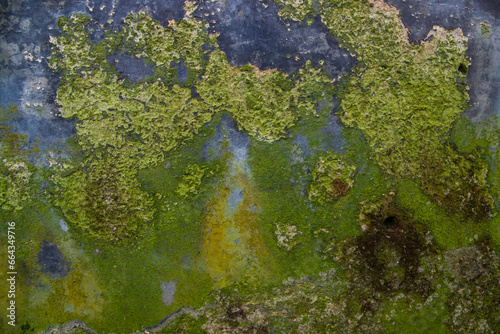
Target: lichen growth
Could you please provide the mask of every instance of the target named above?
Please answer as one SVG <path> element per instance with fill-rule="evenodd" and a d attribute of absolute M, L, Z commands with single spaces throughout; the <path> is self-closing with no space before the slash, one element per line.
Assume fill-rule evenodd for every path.
<path fill-rule="evenodd" d="M 490 35 L 491 31 L 491 27 L 489 23 L 487 22 L 482 22 L 484 21 L 480 22 L 481 28 L 481 32 L 484 39 L 488 39 Z"/>
<path fill-rule="evenodd" d="M 280 9 L 278 13 L 279 16 L 285 19 L 293 20 L 298 21 L 302 21 L 307 18 L 314 16 L 315 12 L 315 0 L 296 0 L 292 1 L 280 0 L 273 1 L 279 5 L 280 5 Z"/>
<path fill-rule="evenodd" d="M 201 166 L 197 164 L 189 164 L 186 168 L 184 172 L 182 180 L 179 183 L 177 187 L 176 192 L 178 194 L 182 197 L 187 197 L 191 194 L 196 194 L 200 185 L 205 174 L 206 167 Z"/>
<path fill-rule="evenodd" d="M 328 152 L 325 156 L 320 156 L 315 168 L 311 174 L 311 184 L 309 188 L 309 199 L 322 203 L 335 201 L 340 197 L 346 195 L 350 188 L 352 188 L 354 184 L 354 173 L 356 169 L 355 165 L 349 163 L 341 155 L 334 152 Z"/>
<path fill-rule="evenodd" d="M 235 67 L 230 65 L 216 43 L 217 35 L 208 35 L 203 22 L 192 17 L 196 6 L 188 0 L 184 7 L 186 14 L 181 21 L 170 20 L 165 28 L 144 13 L 131 14 L 125 18 L 121 31 L 106 31 L 106 37 L 98 43 L 92 43 L 88 37 L 91 20 L 88 16 L 74 14 L 69 18 L 60 18 L 58 24 L 62 32 L 60 36 L 51 38 L 53 52 L 49 63 L 52 69 L 62 73 L 56 101 L 64 118 L 78 118 L 77 128 L 78 140 L 87 157 L 78 167 L 80 171 L 65 181 L 56 181 L 72 194 L 72 189 L 89 189 L 88 184 L 98 185 L 92 165 L 102 160 L 113 161 L 112 172 L 121 175 L 118 188 L 127 195 L 119 203 L 131 206 L 128 210 L 142 214 L 122 215 L 98 218 L 104 223 L 96 229 L 89 228 L 88 214 L 70 214 L 75 211 L 69 199 L 61 198 L 56 201 L 76 224 L 83 228 L 104 233 L 106 225 L 118 231 L 120 225 L 132 225 L 130 232 L 152 215 L 151 202 L 136 180 L 136 171 L 159 165 L 169 153 L 183 146 L 198 134 L 202 126 L 210 121 L 216 112 L 230 112 L 243 130 L 263 140 L 272 141 L 283 137 L 302 115 L 315 112 L 315 104 L 318 98 L 325 95 L 331 82 L 321 69 L 316 69 L 309 63 L 293 78 L 275 70 L 261 71 L 254 66 Z M 155 76 L 149 80 L 133 84 L 120 76 L 106 58 L 119 51 L 146 60 L 155 65 Z M 172 78 L 171 65 L 181 61 L 187 65 L 190 79 L 183 84 Z M 193 186 L 186 179 L 178 185 L 178 194 L 185 197 Z M 124 227 L 121 233 L 109 232 L 116 237 L 129 235 L 128 228 Z M 106 214 L 106 210 L 96 210 L 95 214 Z"/>
<path fill-rule="evenodd" d="M 168 26 L 164 27 L 158 22 L 150 18 L 147 14 L 143 12 L 136 14 L 131 13 L 124 21 L 121 34 L 114 38 L 118 41 L 122 40 L 122 45 L 125 50 L 129 50 L 135 57 L 147 59 L 158 67 L 165 66 L 169 68 L 172 62 L 178 62 L 182 59 L 189 68 L 199 74 L 201 73 L 205 62 L 204 57 L 208 52 L 205 43 L 214 44 L 216 36 L 210 36 L 205 32 L 205 23 L 193 17 L 193 13 L 197 7 L 194 1 L 185 1 L 184 6 L 185 14 L 183 19 L 179 21 L 171 20 L 168 21 Z"/>
<path fill-rule="evenodd" d="M 324 127 L 332 105 L 316 112 L 316 101 L 331 97 L 331 81 L 309 63 L 297 74 L 286 75 L 276 70 L 260 70 L 254 66 L 231 66 L 216 44 L 216 36 L 208 36 L 202 22 L 192 18 L 193 3 L 187 3 L 186 17 L 164 27 L 143 13 L 128 15 L 120 31 L 108 31 L 105 40 L 94 45 L 88 42 L 88 21 L 83 15 L 61 20 L 62 33 L 54 42 L 53 69 L 63 72 L 58 97 L 63 117 L 77 117 L 78 141 L 85 153 L 81 160 L 56 166 L 54 200 L 69 220 L 88 234 L 113 241 L 129 238 L 143 239 L 140 253 L 105 242 L 94 259 L 110 302 L 101 310 L 110 318 L 96 323 L 102 331 L 126 331 L 160 319 L 184 305 L 200 307 L 199 311 L 182 311 L 159 324 L 169 331 L 224 333 L 379 333 L 498 332 L 498 312 L 490 307 L 498 290 L 498 257 L 480 237 L 469 237 L 487 224 L 472 224 L 442 207 L 476 220 L 486 217 L 499 193 L 494 167 L 499 157 L 461 139 L 448 139 L 449 131 L 468 102 L 464 78 L 467 70 L 466 43 L 459 30 L 449 31 L 437 27 L 421 46 L 410 45 L 396 9 L 380 1 L 296 1 L 281 11 L 282 17 L 304 21 L 318 13 L 341 43 L 360 60 L 351 78 L 342 85 L 340 117 L 346 126 L 342 131 L 345 153 L 324 153 Z M 225 178 L 211 177 L 214 164 L 200 156 L 206 128 L 217 126 L 217 113 L 229 113 L 242 131 L 251 134 L 248 166 L 223 158 Z M 155 65 L 155 77 L 134 84 L 122 78 L 105 59 L 114 52 L 125 52 Z M 158 282 L 176 279 L 181 283 L 173 305 L 164 310 L 160 296 L 144 299 L 159 289 Z M 189 79 L 180 84 L 170 68 L 181 60 L 188 66 Z M 299 133 L 308 140 L 308 150 L 290 140 Z M 220 288 L 207 303 L 205 293 L 214 286 Z M 498 216 L 491 223 L 491 234 L 498 230 Z M 65 303 L 56 303 L 54 307 L 60 314 Z M 277 284 L 285 274 L 294 277 Z M 115 284 L 121 274 L 126 284 Z M 67 294 L 67 289 L 58 289 L 54 293 Z M 109 266 L 110 261 L 121 265 L 117 268 Z M 488 143 L 497 148 L 497 138 Z"/>
<path fill-rule="evenodd" d="M 402 177 L 420 178 L 423 189 L 439 203 L 454 211 L 458 211 L 466 217 L 486 218 L 492 206 L 492 200 L 486 185 L 486 171 L 474 157 L 474 163 L 455 151 L 447 142 L 448 134 L 454 122 L 468 105 L 469 101 L 465 82 L 469 61 L 465 53 L 467 49 L 467 39 L 460 28 L 449 30 L 436 26 L 430 31 L 425 41 L 418 45 L 409 44 L 407 31 L 402 22 L 398 10 L 380 0 L 364 1 L 326 0 L 318 2 L 317 12 L 331 33 L 339 39 L 341 45 L 358 58 L 359 62 L 340 94 L 341 102 L 341 119 L 345 124 L 362 130 L 369 142 L 374 157 L 385 172 Z"/>
<path fill-rule="evenodd" d="M 29 199 L 33 197 L 34 188 L 33 181 L 35 169 L 27 161 L 27 156 L 32 153 L 36 152 L 36 149 L 28 149 L 27 144 L 26 135 L 20 134 L 12 131 L 12 127 L 6 124 L 8 121 L 14 118 L 17 112 L 17 107 L 13 105 L 7 110 L 0 109 L 0 205 L 1 209 L 8 211 L 18 211 L 27 205 Z"/>
<path fill-rule="evenodd" d="M 276 70 L 260 70 L 254 66 L 248 65 L 240 67 L 233 67 L 229 65 L 224 53 L 220 51 L 214 51 L 211 55 L 203 80 L 197 87 L 197 91 L 203 100 L 207 103 L 216 111 L 227 111 L 231 113 L 241 129 L 245 130 L 251 135 L 263 140 L 271 142 L 284 137 L 289 129 L 297 122 L 300 116 L 315 112 L 315 103 L 318 98 L 327 94 L 328 86 L 332 84 L 321 69 L 314 69 L 309 61 L 299 73 L 296 79 Z M 320 96 L 313 96 L 312 92 L 319 92 Z M 322 89 L 317 88 L 322 85 Z"/>

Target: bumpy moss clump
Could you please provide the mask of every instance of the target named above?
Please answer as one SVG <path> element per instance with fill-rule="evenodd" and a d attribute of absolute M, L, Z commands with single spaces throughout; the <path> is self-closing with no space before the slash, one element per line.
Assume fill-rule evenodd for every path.
<path fill-rule="evenodd" d="M 118 241 L 125 238 L 136 237 L 139 233 L 141 224 L 150 221 L 154 213 L 152 206 L 153 202 L 150 195 L 141 190 L 141 186 L 134 175 L 126 175 L 126 170 L 106 159 L 102 159 L 90 163 L 83 169 L 72 172 L 69 176 L 56 178 L 56 191 L 60 194 L 56 199 L 56 204 L 60 206 L 67 217 L 80 228 L 89 234 L 109 240 Z"/>
<path fill-rule="evenodd" d="M 339 154 L 333 152 L 329 152 L 325 155 L 320 157 L 315 169 L 312 171 L 311 175 L 312 181 L 309 190 L 309 198 L 323 204 L 328 201 L 336 201 L 340 196 L 345 196 L 354 183 L 353 175 L 356 169 L 354 165 L 350 164 Z"/>
<path fill-rule="evenodd" d="M 141 83 L 132 87 L 111 68 L 107 62 L 108 53 L 92 45 L 87 36 L 81 36 L 87 22 L 82 16 L 73 15 L 70 20 L 64 19 L 59 21 L 64 34 L 53 40 L 54 53 L 51 59 L 51 67 L 56 70 L 62 70 L 63 81 L 59 88 L 56 102 L 61 106 L 61 115 L 67 118 L 76 117 L 83 122 L 77 123 L 77 130 L 83 149 L 91 152 L 105 150 L 117 159 L 125 160 L 140 168 L 157 164 L 162 161 L 164 152 L 171 150 L 194 135 L 202 125 L 211 119 L 212 113 L 197 99 L 191 98 L 191 89 L 175 85 L 168 87 L 160 81 L 149 83 Z M 78 64 L 72 65 L 72 52 L 58 54 L 58 50 L 74 50 L 80 48 L 84 50 L 89 47 L 91 56 L 82 55 Z M 123 35 L 136 25 L 138 20 L 144 25 L 153 24 L 153 20 L 145 16 L 132 16 L 124 22 L 132 26 L 128 29 L 124 28 Z M 143 36 L 138 43 L 140 45 L 147 36 Z M 159 62 L 154 52 L 151 56 Z M 73 71 L 78 66 L 79 74 Z M 115 38 L 108 35 L 108 39 L 119 39 Z M 167 42 L 162 39 L 161 43 Z"/>
<path fill-rule="evenodd" d="M 201 166 L 197 164 L 189 164 L 185 170 L 181 182 L 177 185 L 176 193 L 185 198 L 192 194 L 196 194 L 197 190 L 201 183 L 203 177 L 205 173 L 206 168 Z"/>
<path fill-rule="evenodd" d="M 276 228 L 275 232 L 277 239 L 278 246 L 285 249 L 289 251 L 296 246 L 301 243 L 301 238 L 302 232 L 298 230 L 296 226 L 287 224 L 276 224 Z"/>
<path fill-rule="evenodd" d="M 25 162 L 5 159 L 0 162 L 0 207 L 4 210 L 21 210 L 27 202 L 31 195 L 31 190 L 30 183 L 33 174 L 30 170 Z"/>
<path fill-rule="evenodd" d="M 230 111 L 240 127 L 245 130 L 251 135 L 267 141 L 273 141 L 285 136 L 288 129 L 296 123 L 300 116 L 315 112 L 315 100 L 321 96 L 314 96 L 311 92 L 327 91 L 331 82 L 321 70 L 314 69 L 309 61 L 301 71 L 297 79 L 291 77 L 276 70 L 260 70 L 254 66 L 231 67 L 222 51 L 214 51 L 211 55 L 203 80 L 197 87 L 198 92 L 203 100 L 211 106 L 216 111 Z"/>

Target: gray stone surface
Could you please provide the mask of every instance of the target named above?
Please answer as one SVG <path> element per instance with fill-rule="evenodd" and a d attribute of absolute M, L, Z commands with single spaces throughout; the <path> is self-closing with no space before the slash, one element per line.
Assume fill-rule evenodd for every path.
<path fill-rule="evenodd" d="M 176 292 L 177 286 L 177 282 L 175 281 L 167 281 L 169 282 L 165 282 L 161 283 L 162 296 L 162 300 L 165 305 L 167 306 L 171 305 L 174 301 L 174 297 Z"/>
<path fill-rule="evenodd" d="M 231 65 L 243 65 L 250 63 L 262 69 L 275 68 L 288 73 L 296 71 L 304 64 L 306 60 L 311 60 L 316 66 L 321 59 L 325 62 L 325 69 L 333 78 L 350 71 L 356 61 L 347 51 L 340 48 L 336 39 L 330 35 L 328 31 L 317 17 L 311 27 L 304 23 L 299 24 L 295 22 L 282 20 L 277 16 L 278 6 L 269 1 L 247 0 L 233 0 L 229 1 L 200 1 L 200 6 L 196 13 L 199 18 L 209 21 L 211 31 L 219 33 L 218 45 L 226 54 Z"/>
<path fill-rule="evenodd" d="M 108 57 L 108 62 L 113 66 L 114 66 L 117 72 L 132 82 L 144 81 L 146 78 L 154 76 L 154 68 L 152 64 L 146 64 L 143 59 L 135 58 L 128 54 L 116 54 Z"/>

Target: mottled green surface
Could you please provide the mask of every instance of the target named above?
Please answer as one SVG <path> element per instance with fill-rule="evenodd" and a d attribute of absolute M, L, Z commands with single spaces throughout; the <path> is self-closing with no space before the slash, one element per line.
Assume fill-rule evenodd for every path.
<path fill-rule="evenodd" d="M 249 65 L 240 68 L 230 66 L 223 53 L 218 50 L 215 37 L 209 37 L 203 29 L 203 23 L 192 18 L 193 5 L 189 2 L 185 5 L 186 17 L 178 22 L 171 20 L 168 27 L 163 27 L 143 13 L 128 15 L 120 32 L 108 32 L 106 39 L 95 45 L 90 42 L 86 28 L 90 23 L 88 17 L 77 15 L 59 19 L 59 25 L 64 34 L 52 39 L 53 54 L 50 60 L 51 67 L 62 74 L 56 101 L 61 107 L 61 116 L 68 118 L 75 117 L 82 122 L 77 123 L 78 141 L 87 158 L 76 167 L 80 170 L 66 177 L 61 173 L 56 180 L 60 197 L 56 202 L 72 221 L 84 229 L 109 239 L 119 239 L 133 235 L 138 227 L 151 219 L 153 212 L 150 196 L 142 191 L 135 178 L 138 169 L 154 167 L 163 161 L 168 153 L 194 137 L 202 125 L 210 121 L 214 113 L 222 111 L 231 113 L 241 129 L 260 139 L 271 141 L 282 138 L 301 115 L 315 112 L 315 99 L 326 94 L 320 90 L 330 80 L 308 63 L 295 79 L 275 70 L 261 71 Z M 149 80 L 134 84 L 120 77 L 106 59 L 119 50 L 128 52 L 134 56 L 151 62 L 155 65 L 156 75 Z M 183 84 L 172 79 L 163 81 L 163 76 L 168 75 L 170 63 L 183 59 L 187 65 L 190 79 Z M 179 184 L 177 192 L 183 198 L 192 186 L 185 180 Z M 211 43 L 213 51 L 204 51 L 204 43 Z M 102 193 L 91 193 L 95 186 Z M 199 94 L 198 98 L 192 95 L 193 90 Z M 120 174 L 120 180 L 115 179 L 115 174 Z M 92 202 L 109 204 L 101 206 Z M 99 223 L 92 223 L 96 218 Z"/>
<path fill-rule="evenodd" d="M 50 166 L 36 168 L 27 162 L 29 154 L 23 136 L 9 131 L 7 112 L 2 111 L 0 197 L 3 220 L 16 221 L 27 232 L 19 237 L 20 307 L 19 323 L 40 332 L 55 324 L 61 332 L 71 332 L 69 322 L 77 319 L 99 333 L 130 333 L 154 326 L 149 332 L 184 333 L 491 333 L 500 331 L 498 306 L 499 284 L 500 218 L 497 205 L 500 195 L 499 133 L 496 119 L 474 125 L 462 115 L 469 102 L 465 80 L 468 69 L 467 42 L 460 29 L 433 28 L 429 40 L 418 45 L 410 44 L 397 10 L 381 1 L 279 1 L 281 17 L 298 21 L 309 20 L 318 13 L 331 34 L 359 60 L 352 73 L 337 84 L 308 61 L 299 72 L 287 75 L 275 69 L 261 70 L 251 65 L 231 66 L 217 44 L 217 35 L 207 35 L 205 23 L 194 18 L 195 4 L 186 2 L 184 19 L 163 26 L 144 13 L 127 15 L 119 31 L 109 30 L 101 42 L 90 42 L 90 17 L 79 15 L 59 19 L 60 36 L 52 38 L 51 68 L 62 76 L 56 100 L 63 118 L 76 118 L 77 135 L 67 143 L 67 154 L 48 161 Z M 37 257 L 43 240 L 57 245 L 71 269 L 66 277 L 54 277 L 41 273 Z M 154 75 L 134 83 L 121 76 L 107 59 L 118 53 L 144 60 L 154 68 Z M 162 283 L 176 281 L 174 300 L 168 307 L 162 301 Z M 325 130 L 337 115 L 343 126 L 337 137 Z M 231 133 L 238 127 L 250 144 L 239 147 Z M 179 82 L 175 67 L 181 61 L 187 66 L 187 80 Z M 342 140 L 340 153 L 329 150 L 325 144 Z M 228 129 L 223 117 L 234 119 L 235 129 Z M 219 135 L 220 141 L 207 149 L 207 143 Z M 336 93 L 340 107 L 331 99 Z M 178 310 L 165 323 L 161 320 Z"/>

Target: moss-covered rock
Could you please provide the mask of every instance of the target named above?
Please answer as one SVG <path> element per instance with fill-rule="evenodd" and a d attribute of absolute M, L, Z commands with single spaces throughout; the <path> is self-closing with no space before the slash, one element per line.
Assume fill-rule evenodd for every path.
<path fill-rule="evenodd" d="M 208 35 L 203 22 L 194 18 L 192 14 L 196 8 L 193 2 L 187 1 L 184 7 L 186 14 L 181 21 L 170 20 L 166 28 L 143 13 L 131 14 L 125 18 L 120 31 L 106 31 L 106 37 L 98 43 L 91 43 L 89 36 L 91 19 L 87 16 L 76 14 L 58 21 L 62 34 L 51 38 L 53 52 L 49 63 L 52 69 L 61 73 L 62 79 L 58 89 L 56 101 L 64 118 L 78 118 L 77 127 L 78 141 L 88 158 L 80 164 L 78 172 L 56 183 L 64 186 L 63 197 L 68 196 L 78 189 L 87 189 L 87 199 L 79 202 L 80 208 L 75 210 L 69 200 L 63 199 L 58 200 L 64 211 L 75 224 L 95 234 L 104 233 L 106 238 L 121 238 L 135 233 L 137 223 L 151 217 L 152 209 L 136 178 L 136 171 L 159 165 L 170 152 L 182 146 L 198 134 L 202 126 L 210 121 L 215 112 L 230 112 L 241 128 L 262 140 L 273 141 L 285 136 L 289 128 L 296 123 L 301 115 L 315 112 L 316 100 L 331 91 L 331 82 L 321 69 L 315 69 L 309 62 L 294 78 L 275 70 L 261 71 L 254 66 L 234 67 L 229 65 L 224 54 L 217 48 L 216 35 Z M 124 52 L 152 63 L 155 67 L 154 78 L 133 84 L 119 75 L 106 59 L 117 52 Z M 191 164 L 177 189 L 177 194 L 182 197 L 194 192 L 204 176 L 201 170 Z M 95 195 L 94 202 L 100 202 L 108 191 L 114 193 L 119 190 L 125 196 L 116 198 L 116 205 L 94 208 L 91 197 Z M 187 66 L 190 79 L 182 83 L 172 76 L 171 65 L 182 61 Z M 101 178 L 96 166 L 101 163 L 107 166 Z M 91 227 L 90 213 L 98 222 L 96 227 Z M 61 172 L 57 178 L 65 178 Z M 97 191 L 100 186 L 108 188 Z"/>

